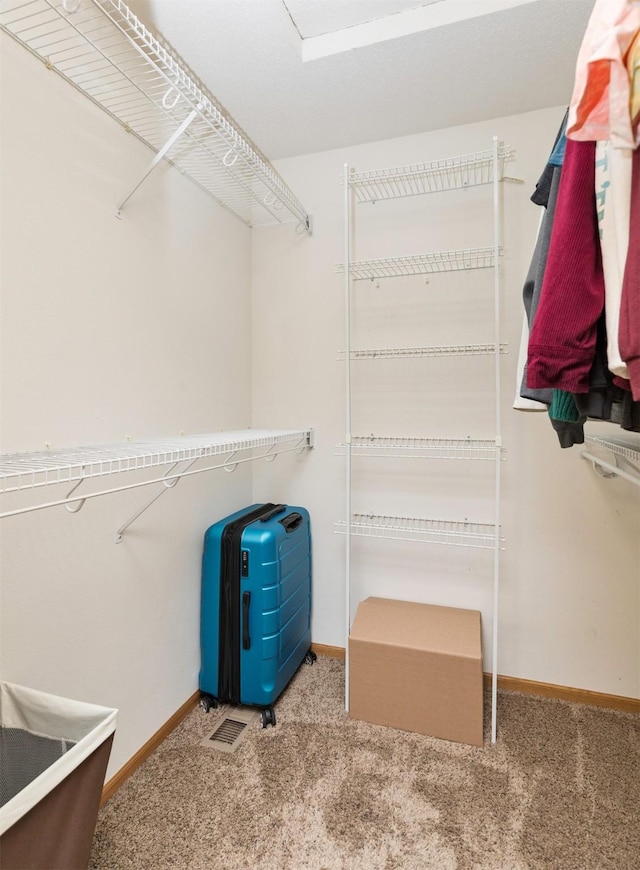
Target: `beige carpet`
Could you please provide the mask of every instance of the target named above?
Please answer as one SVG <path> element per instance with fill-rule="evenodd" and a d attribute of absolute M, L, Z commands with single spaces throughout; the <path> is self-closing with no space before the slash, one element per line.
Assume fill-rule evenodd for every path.
<path fill-rule="evenodd" d="M 640 720 L 636 716 L 512 693 L 499 695 L 499 735 L 497 744 L 480 749 L 348 720 L 343 710 L 343 663 L 322 656 L 314 666 L 303 666 L 277 704 L 278 727 L 252 730 L 234 755 L 226 755 L 201 746 L 199 741 L 214 728 L 217 710 L 208 714 L 196 709 L 104 807 L 99 816 L 91 863 L 92 870 L 123 870 L 147 868 L 253 870 L 505 870 L 640 870 Z"/>

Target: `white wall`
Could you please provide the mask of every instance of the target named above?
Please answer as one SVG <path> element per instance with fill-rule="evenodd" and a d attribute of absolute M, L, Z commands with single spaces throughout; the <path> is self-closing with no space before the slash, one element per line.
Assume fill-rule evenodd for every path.
<path fill-rule="evenodd" d="M 528 200 L 548 155 L 563 114 L 562 107 L 472 125 L 281 161 L 277 166 L 315 218 L 313 238 L 293 237 L 286 228 L 266 229 L 256 234 L 253 245 L 253 422 L 258 427 L 275 414 L 283 425 L 314 425 L 317 446 L 296 475 L 281 477 L 276 467 L 258 467 L 254 473 L 254 499 L 275 498 L 308 506 L 312 514 L 315 576 L 314 641 L 344 646 L 344 539 L 334 533 L 334 521 L 344 518 L 344 460 L 335 456 L 335 445 L 344 439 L 344 370 L 336 355 L 344 345 L 343 279 L 335 274 L 334 265 L 343 261 L 343 189 L 340 182 L 345 161 L 363 170 L 437 159 L 490 147 L 493 134 L 517 149 L 517 160 L 507 171 L 525 184 L 504 184 L 503 338 L 510 346 L 503 368 L 503 432 L 507 455 L 504 471 L 502 524 L 506 543 L 501 572 L 499 673 L 523 678 L 635 697 L 640 696 L 640 490 L 621 480 L 602 480 L 579 456 L 579 448 L 562 451 L 545 415 L 512 411 L 522 312 L 521 291 L 534 243 L 540 211 Z M 492 362 L 466 359 L 354 363 L 354 434 L 492 437 Z M 472 273 L 405 279 L 357 286 L 353 318 L 354 348 L 491 341 L 491 273 Z M 483 610 L 485 670 L 491 669 L 491 553 L 422 544 L 401 544 L 355 538 L 352 607 L 369 593 Z M 356 260 L 491 244 L 490 187 L 359 207 Z M 355 461 L 354 509 L 452 519 L 491 520 L 491 463 L 395 463 L 395 483 L 388 464 Z"/>
<path fill-rule="evenodd" d="M 247 427 L 250 423 L 250 230 L 172 169 L 160 166 L 131 200 L 121 221 L 114 219 L 115 205 L 139 178 L 152 156 L 150 151 L 13 41 L 2 36 L 2 207 L 1 392 L 2 452 L 40 450 L 47 443 L 59 447 Z M 202 536 L 207 525 L 250 501 L 250 469 L 243 465 L 232 476 L 218 471 L 186 479 L 165 495 L 127 531 L 123 544 L 114 544 L 114 531 L 158 490 L 152 487 L 90 500 L 76 516 L 57 508 L 3 520 L 0 524 L 2 599 L 2 678 L 66 696 L 119 708 L 121 714 L 108 775 L 119 769 L 196 689 L 199 664 L 199 594 Z M 3 499 L 4 510 L 42 498 L 65 497 L 65 487 Z M 107 479 L 108 486 L 131 481 L 122 477 Z"/>

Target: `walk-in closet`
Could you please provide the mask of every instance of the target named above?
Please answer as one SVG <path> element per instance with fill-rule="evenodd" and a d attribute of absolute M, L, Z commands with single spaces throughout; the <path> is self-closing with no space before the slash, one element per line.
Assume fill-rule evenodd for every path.
<path fill-rule="evenodd" d="M 58 792 L 75 753 L 83 771 L 90 758 L 80 726 L 63 737 L 43 716 L 57 695 L 60 714 L 101 723 L 110 743 L 85 806 L 94 807 L 80 864 L 54 842 L 63 822 L 38 822 L 40 863 L 13 858 L 38 838 L 10 839 L 25 814 L 13 785 L 2 785 L 0 865 L 9 867 L 194 868 L 308 870 L 603 870 L 640 868 L 640 2 L 627 0 L 0 0 L 0 687 L 4 778 L 15 728 L 62 745 Z M 256 504 L 309 511 L 311 582 L 310 648 L 268 716 L 233 720 L 233 702 L 201 704 L 203 544 L 209 527 Z M 36 749 L 28 748 L 16 771 L 34 770 L 26 799 L 46 801 Z M 235 618 L 240 648 L 257 644 L 247 592 Z M 223 719 L 234 744 L 232 753 L 207 745 L 207 736 Z"/>

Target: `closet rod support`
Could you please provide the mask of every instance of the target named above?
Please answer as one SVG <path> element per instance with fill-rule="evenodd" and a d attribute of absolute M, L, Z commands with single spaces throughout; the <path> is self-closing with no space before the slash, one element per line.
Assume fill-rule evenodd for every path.
<path fill-rule="evenodd" d="M 70 513 L 75 513 L 79 512 L 84 505 L 86 500 L 85 498 L 81 498 L 77 500 L 69 502 L 65 504 L 65 509 Z M 81 478 L 69 491 L 67 494 L 66 499 L 69 499 L 75 490 L 84 482 L 84 478 Z"/>
<path fill-rule="evenodd" d="M 618 458 L 615 457 L 616 466 L 594 455 L 587 451 L 581 451 L 580 456 L 591 463 L 595 471 L 603 477 L 607 478 L 620 477 L 640 487 L 640 476 L 632 474 L 622 469 L 618 465 Z"/>
<path fill-rule="evenodd" d="M 184 133 L 196 117 L 197 117 L 202 106 L 198 105 L 196 109 L 192 110 L 179 127 L 159 150 L 149 164 L 142 177 L 133 188 L 120 202 L 117 206 L 115 215 L 117 219 L 122 219 L 122 211 L 127 202 L 139 188 L 155 168 L 164 158 L 176 142 Z"/>
<path fill-rule="evenodd" d="M 232 473 L 236 470 L 238 466 L 238 462 L 230 462 L 237 453 L 238 452 L 234 450 L 229 456 L 223 465 L 224 471 L 228 473 Z"/>

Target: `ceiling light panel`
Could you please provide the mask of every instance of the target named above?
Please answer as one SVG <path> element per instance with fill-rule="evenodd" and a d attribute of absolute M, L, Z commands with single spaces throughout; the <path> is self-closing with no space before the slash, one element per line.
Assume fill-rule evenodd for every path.
<path fill-rule="evenodd" d="M 347 0 L 283 0 L 286 7 L 301 37 L 307 39 L 384 18 L 391 15 L 426 6 L 446 2 L 448 0 Z"/>
<path fill-rule="evenodd" d="M 309 61 L 418 33 L 531 3 L 536 0 L 441 0 L 411 8 L 361 23 L 302 39 L 302 61 Z M 381 9 L 383 2 L 377 3 L 373 0 L 361 0 L 366 5 Z M 323 7 L 322 0 L 315 0 Z"/>

